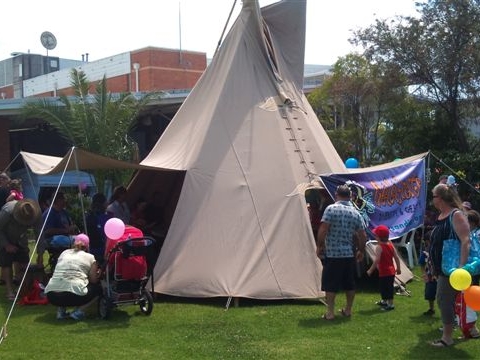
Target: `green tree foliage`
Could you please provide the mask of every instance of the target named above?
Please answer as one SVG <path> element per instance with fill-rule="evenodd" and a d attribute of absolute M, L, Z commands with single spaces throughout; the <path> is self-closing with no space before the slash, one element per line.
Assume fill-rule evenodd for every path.
<path fill-rule="evenodd" d="M 366 58 L 378 64 L 382 64 L 406 76 L 409 80 L 409 84 L 417 87 L 417 95 L 436 104 L 436 110 L 445 113 L 437 118 L 447 122 L 450 129 L 443 137 L 443 143 L 454 143 L 461 152 L 469 153 L 469 143 L 464 129 L 472 119 L 478 117 L 480 111 L 476 105 L 478 100 L 480 65 L 480 0 L 429 0 L 423 3 L 417 3 L 419 16 L 398 17 L 394 20 L 376 20 L 375 24 L 366 29 L 356 32 L 352 42 L 364 46 Z M 464 105 L 468 98 L 468 106 Z"/>
<path fill-rule="evenodd" d="M 75 92 L 75 96 L 60 96 L 57 102 L 47 98 L 35 99 L 27 102 L 22 110 L 23 118 L 39 118 L 53 126 L 58 132 L 63 137 L 73 146 L 79 147 L 98 154 L 121 160 L 139 162 L 137 145 L 129 135 L 130 131 L 135 124 L 137 117 L 148 101 L 159 95 L 153 93 L 139 100 L 131 93 L 112 94 L 108 92 L 106 76 L 95 85 L 90 83 L 84 73 L 72 68 L 71 75 L 71 85 Z M 116 183 L 123 183 L 128 176 L 130 172 L 118 172 L 106 170 L 96 175 L 102 179 L 109 177 Z M 93 86 L 94 90 L 92 95 L 88 94 Z"/>
<path fill-rule="evenodd" d="M 480 153 L 478 136 L 473 136 L 470 132 L 471 126 L 477 126 L 480 115 L 479 101 L 480 59 L 480 0 L 428 0 L 417 4 L 418 16 L 398 17 L 393 20 L 377 20 L 372 26 L 356 32 L 352 41 L 355 45 L 363 45 L 365 57 L 371 62 L 385 67 L 397 72 L 408 79 L 409 91 L 415 97 L 406 108 L 392 107 L 388 109 L 391 125 L 386 132 L 382 143 L 384 152 L 391 151 L 397 153 L 403 148 L 414 153 L 429 149 L 435 154 L 431 164 L 433 182 L 442 174 L 454 174 L 459 182 L 459 191 L 464 199 L 468 199 L 478 207 L 480 203 L 478 193 L 472 186 L 480 182 Z"/>
<path fill-rule="evenodd" d="M 331 139 L 343 159 L 352 156 L 361 160 L 364 165 L 380 161 L 387 155 L 380 153 L 379 138 L 390 126 L 390 117 L 392 111 L 389 107 L 401 104 L 407 97 L 404 85 L 404 79 L 396 73 L 389 73 L 389 68 L 369 62 L 365 57 L 355 54 L 350 54 L 345 57 L 340 58 L 333 66 L 332 76 L 324 82 L 322 86 L 311 93 L 309 99 L 321 122 L 328 132 Z"/>
<path fill-rule="evenodd" d="M 430 150 L 432 144 L 436 144 L 441 137 L 438 136 L 442 129 L 438 126 L 434 126 L 432 119 L 435 113 L 429 103 L 421 102 L 410 96 L 406 96 L 401 102 L 395 103 L 391 103 L 384 110 L 385 121 L 381 133 L 381 140 L 377 145 L 376 152 L 382 155 L 384 159 L 391 160 L 397 158 L 402 158 Z M 442 145 L 438 144 L 437 147 Z"/>
<path fill-rule="evenodd" d="M 339 59 L 333 70 L 333 76 L 308 98 L 342 158 L 354 156 L 362 160 L 362 166 L 408 156 L 429 150 L 436 156 L 431 156 L 432 184 L 436 184 L 441 174 L 452 174 L 456 176 L 462 198 L 470 200 L 478 209 L 480 205 L 479 186 L 474 190 L 474 184 L 480 184 L 480 139 L 469 131 L 477 125 L 480 118 L 480 0 L 427 0 L 417 4 L 418 16 L 398 17 L 386 20 L 376 20 L 373 25 L 355 32 L 351 43 L 363 46 L 363 56 L 351 55 Z M 360 138 L 367 139 L 364 144 Z"/>

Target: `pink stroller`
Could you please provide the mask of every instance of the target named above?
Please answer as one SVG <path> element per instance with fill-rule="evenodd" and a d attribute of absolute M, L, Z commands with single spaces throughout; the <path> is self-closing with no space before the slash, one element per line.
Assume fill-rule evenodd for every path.
<path fill-rule="evenodd" d="M 103 319 L 108 319 L 113 308 L 118 306 L 131 304 L 140 306 L 140 311 L 146 315 L 150 315 L 153 309 L 153 279 L 152 274 L 155 261 L 155 253 L 154 249 L 155 241 L 153 238 L 143 236 L 141 230 L 131 226 L 126 226 L 124 234 L 120 239 L 116 240 L 108 239 L 106 246 L 106 260 L 103 268 L 102 283 L 102 294 L 99 298 L 98 305 L 98 310 L 99 316 Z M 152 293 L 145 288 L 150 278 L 151 284 Z"/>

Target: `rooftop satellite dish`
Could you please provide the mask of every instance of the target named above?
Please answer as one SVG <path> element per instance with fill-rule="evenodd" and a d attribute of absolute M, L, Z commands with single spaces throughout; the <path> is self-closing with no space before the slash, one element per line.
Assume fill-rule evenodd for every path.
<path fill-rule="evenodd" d="M 51 50 L 55 48 L 57 44 L 57 41 L 55 37 L 52 33 L 48 31 L 43 31 L 40 38 L 42 45 L 48 50 L 46 51 Z"/>

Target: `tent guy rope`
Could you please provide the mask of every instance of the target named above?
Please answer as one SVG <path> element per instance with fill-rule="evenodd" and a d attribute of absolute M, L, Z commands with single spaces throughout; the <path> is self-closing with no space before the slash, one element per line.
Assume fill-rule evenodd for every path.
<path fill-rule="evenodd" d="M 475 193 L 480 194 L 480 192 L 477 188 L 462 177 L 452 168 L 441 159 L 434 154 L 430 151 L 429 154 L 435 158 L 440 164 L 444 166 L 452 172 L 452 174 L 456 175 L 458 179 L 459 179 L 471 188 Z"/>

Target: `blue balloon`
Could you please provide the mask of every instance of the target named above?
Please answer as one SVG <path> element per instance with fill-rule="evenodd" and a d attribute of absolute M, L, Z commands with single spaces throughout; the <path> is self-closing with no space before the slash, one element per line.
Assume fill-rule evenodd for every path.
<path fill-rule="evenodd" d="M 447 179 L 447 185 L 454 185 L 456 181 L 455 177 L 453 175 L 449 175 Z"/>
<path fill-rule="evenodd" d="M 348 168 L 357 168 L 359 167 L 359 163 L 357 159 L 353 158 L 348 158 L 345 162 L 345 166 Z"/>

